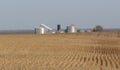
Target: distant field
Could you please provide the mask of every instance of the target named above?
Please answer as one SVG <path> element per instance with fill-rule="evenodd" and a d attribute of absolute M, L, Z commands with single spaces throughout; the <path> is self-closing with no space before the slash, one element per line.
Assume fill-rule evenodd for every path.
<path fill-rule="evenodd" d="M 67 34 L 62 34 L 46 35 L 42 35 L 26 34 L 16 35 L 18 34 L 8 35 L 0 35 L 0 70 L 120 70 L 120 32 L 108 33 L 103 32 L 105 33 L 85 33 Z"/>

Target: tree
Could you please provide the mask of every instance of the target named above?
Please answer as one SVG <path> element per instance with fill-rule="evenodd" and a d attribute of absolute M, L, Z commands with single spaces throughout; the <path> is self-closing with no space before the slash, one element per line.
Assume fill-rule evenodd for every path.
<path fill-rule="evenodd" d="M 103 31 L 103 27 L 101 25 L 97 25 L 93 30 L 95 32 L 102 32 Z"/>

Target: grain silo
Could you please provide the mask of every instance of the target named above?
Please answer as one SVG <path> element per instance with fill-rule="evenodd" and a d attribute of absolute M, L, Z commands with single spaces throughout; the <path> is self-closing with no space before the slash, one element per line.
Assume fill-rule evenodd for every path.
<path fill-rule="evenodd" d="M 77 27 L 76 29 L 75 25 L 72 24 L 72 25 L 67 26 L 67 32 L 70 33 L 76 33 L 77 31 Z"/>
<path fill-rule="evenodd" d="M 46 34 L 51 33 L 49 32 L 53 29 L 43 24 L 41 24 L 38 29 L 37 27 L 35 30 L 36 35 L 37 34 Z"/>
<path fill-rule="evenodd" d="M 35 28 L 35 33 L 38 34 L 45 34 L 45 29 L 43 28 Z"/>
<path fill-rule="evenodd" d="M 61 25 L 59 23 L 57 26 L 57 31 L 60 31 L 61 29 Z"/>

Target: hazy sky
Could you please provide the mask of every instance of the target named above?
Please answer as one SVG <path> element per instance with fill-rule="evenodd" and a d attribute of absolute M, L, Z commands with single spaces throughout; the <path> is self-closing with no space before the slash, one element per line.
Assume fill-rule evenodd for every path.
<path fill-rule="evenodd" d="M 103 26 L 106 28 L 120 28 L 120 0 L 0 0 L 0 30 L 2 30 L 7 29 L 5 30 L 12 29 L 33 29 L 43 23 L 55 29 L 57 24 L 62 24 L 64 29 L 68 24 L 74 24 L 78 27 L 81 28 L 92 28 L 96 25 L 98 25 L 98 24 Z"/>

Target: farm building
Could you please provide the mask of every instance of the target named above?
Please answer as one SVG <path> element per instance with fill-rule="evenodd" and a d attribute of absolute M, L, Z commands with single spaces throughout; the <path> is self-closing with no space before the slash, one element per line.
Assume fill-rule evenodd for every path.
<path fill-rule="evenodd" d="M 94 30 L 90 29 L 86 29 L 85 32 L 92 32 Z"/>
<path fill-rule="evenodd" d="M 83 29 L 78 29 L 77 32 L 85 32 L 85 30 Z"/>

